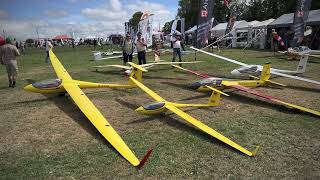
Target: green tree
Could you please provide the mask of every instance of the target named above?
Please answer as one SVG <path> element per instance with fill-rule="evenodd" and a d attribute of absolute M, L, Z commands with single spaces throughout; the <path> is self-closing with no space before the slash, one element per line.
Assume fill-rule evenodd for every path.
<path fill-rule="evenodd" d="M 143 13 L 139 11 L 137 12 L 135 12 L 132 16 L 132 17 L 129 21 L 130 26 L 134 29 L 135 32 L 139 31 L 138 30 L 138 25 L 141 17 Z"/>
<path fill-rule="evenodd" d="M 166 22 L 163 27 L 162 30 L 165 34 L 170 34 L 172 24 L 174 20 L 168 22 Z"/>

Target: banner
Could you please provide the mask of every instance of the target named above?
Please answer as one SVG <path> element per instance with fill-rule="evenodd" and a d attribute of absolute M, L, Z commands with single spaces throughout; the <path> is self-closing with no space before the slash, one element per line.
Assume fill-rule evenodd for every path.
<path fill-rule="evenodd" d="M 151 16 L 154 14 L 144 13 L 143 14 L 141 17 L 140 21 L 138 25 L 138 31 L 142 33 L 142 39 L 143 37 L 147 44 L 147 47 L 150 47 L 152 44 L 152 21 L 150 17 Z"/>
<path fill-rule="evenodd" d="M 197 48 L 201 48 L 204 47 L 205 44 L 208 44 L 209 33 L 211 26 L 211 21 L 213 14 L 213 8 L 214 0 L 200 0 L 199 13 L 198 24 L 197 31 L 196 46 Z"/>
<path fill-rule="evenodd" d="M 297 0 L 296 3 L 296 10 L 294 15 L 294 19 L 292 29 L 295 33 L 294 37 L 293 46 L 294 47 L 298 45 L 302 42 L 304 37 L 305 25 L 308 18 L 309 12 L 311 5 L 312 0 Z"/>

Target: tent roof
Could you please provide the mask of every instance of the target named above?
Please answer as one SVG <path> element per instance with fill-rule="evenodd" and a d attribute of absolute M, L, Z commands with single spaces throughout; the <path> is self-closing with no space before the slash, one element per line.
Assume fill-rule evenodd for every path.
<path fill-rule="evenodd" d="M 185 31 L 185 34 L 187 34 L 195 32 L 196 28 L 197 30 L 197 25 L 194 26 L 189 29 L 190 30 Z"/>
<path fill-rule="evenodd" d="M 252 28 L 255 24 L 259 23 L 259 21 L 255 21 L 257 20 L 245 23 L 240 23 L 236 28 L 237 30 L 242 29 L 248 29 L 250 25 Z"/>
<path fill-rule="evenodd" d="M 60 39 L 65 40 L 72 39 L 72 38 L 66 35 L 58 35 L 53 38 L 51 39 L 56 40 L 62 40 Z"/>
<path fill-rule="evenodd" d="M 278 18 L 268 25 L 268 28 L 275 28 L 284 27 L 288 27 L 293 24 L 294 14 L 295 13 L 290 13 L 288 14 L 284 14 Z M 309 15 L 306 23 L 308 24 L 306 25 L 319 25 L 320 23 L 320 9 L 316 10 L 313 10 L 309 12 Z"/>
<path fill-rule="evenodd" d="M 256 29 L 265 27 L 274 21 L 274 19 L 270 18 L 272 19 L 270 19 L 256 23 L 257 24 L 253 25 L 253 28 L 258 28 Z"/>
<path fill-rule="evenodd" d="M 5 44 L 5 40 L 1 35 L 0 38 L 0 46 Z"/>
<path fill-rule="evenodd" d="M 220 23 L 211 29 L 211 31 L 214 31 L 225 30 L 227 26 L 227 22 L 225 23 Z M 235 21 L 233 28 L 234 30 L 234 28 L 238 28 L 241 24 L 248 24 L 247 21 L 243 20 L 241 21 Z"/>

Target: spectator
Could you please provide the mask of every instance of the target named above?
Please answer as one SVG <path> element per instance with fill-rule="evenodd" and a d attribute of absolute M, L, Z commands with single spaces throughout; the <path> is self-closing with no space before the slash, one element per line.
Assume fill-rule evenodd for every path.
<path fill-rule="evenodd" d="M 123 54 L 123 64 L 126 65 L 128 61 L 131 62 L 132 62 L 133 48 L 133 44 L 131 40 L 130 34 L 128 32 L 126 35 L 125 41 L 124 39 L 122 46 Z"/>
<path fill-rule="evenodd" d="M 136 46 L 138 54 L 139 65 L 144 64 L 146 64 L 146 50 L 147 44 L 145 42 L 144 38 L 142 38 L 142 34 L 143 33 L 139 32 L 137 34 L 137 39 Z"/>
<path fill-rule="evenodd" d="M 49 51 L 53 46 L 49 40 L 50 39 L 46 39 L 45 41 L 45 45 L 46 55 L 45 63 L 48 63 L 49 57 L 50 59 L 49 55 Z"/>
<path fill-rule="evenodd" d="M 6 40 L 6 44 L 0 47 L 0 60 L 1 64 L 5 65 L 6 67 L 7 72 L 8 76 L 9 86 L 10 87 L 14 88 L 16 85 L 16 81 L 18 72 L 18 68 L 17 63 L 16 56 L 19 56 L 20 54 L 17 48 L 16 49 L 14 38 L 10 37 L 7 37 Z"/>
<path fill-rule="evenodd" d="M 183 61 L 181 59 L 181 48 L 182 48 L 184 52 L 185 50 L 184 46 L 180 39 L 180 36 L 176 34 L 175 34 L 172 42 L 173 50 L 173 57 L 172 62 L 175 62 L 176 57 L 178 54 L 179 58 L 179 62 Z M 180 65 L 181 67 L 181 64 Z"/>

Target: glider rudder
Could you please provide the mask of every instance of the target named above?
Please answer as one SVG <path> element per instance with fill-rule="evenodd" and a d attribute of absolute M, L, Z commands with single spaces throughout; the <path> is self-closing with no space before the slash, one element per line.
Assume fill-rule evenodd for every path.
<path fill-rule="evenodd" d="M 130 75 L 130 77 L 131 77 L 135 79 L 140 82 L 142 82 L 142 72 L 146 72 L 148 71 L 144 68 L 134 63 L 130 62 L 127 63 L 130 64 L 132 67 L 132 71 Z M 130 80 L 130 78 L 129 79 L 129 85 L 136 86 L 136 84 Z"/>
<path fill-rule="evenodd" d="M 225 93 L 210 86 L 206 85 L 205 87 L 211 89 L 212 91 L 212 93 L 209 99 L 208 105 L 213 106 L 218 106 L 220 104 L 221 94 L 226 95 L 224 96 L 229 96 L 229 95 Z"/>

